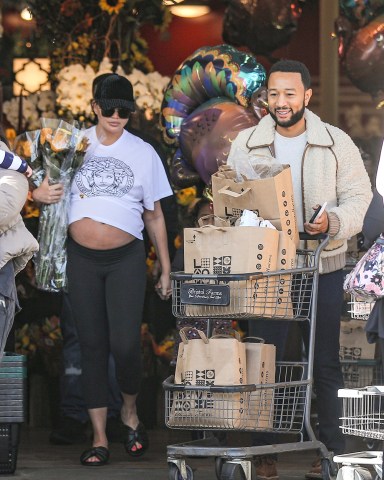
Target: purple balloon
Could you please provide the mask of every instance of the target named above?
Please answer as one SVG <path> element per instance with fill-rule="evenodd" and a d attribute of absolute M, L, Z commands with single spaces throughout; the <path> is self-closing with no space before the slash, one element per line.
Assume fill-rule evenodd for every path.
<path fill-rule="evenodd" d="M 211 180 L 211 175 L 217 171 L 220 166 L 226 163 L 232 142 L 239 132 L 246 128 L 256 125 L 258 121 L 251 108 L 245 108 L 223 97 L 209 100 L 191 114 L 183 123 L 181 127 L 180 138 L 180 146 L 185 160 L 188 164 L 192 165 L 197 172 L 204 183 L 209 184 Z"/>

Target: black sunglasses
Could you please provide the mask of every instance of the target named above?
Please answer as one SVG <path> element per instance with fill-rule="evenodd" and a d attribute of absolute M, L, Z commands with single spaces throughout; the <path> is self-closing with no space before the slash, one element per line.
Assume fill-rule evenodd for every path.
<path fill-rule="evenodd" d="M 105 109 L 101 108 L 101 113 L 103 117 L 107 117 L 108 118 L 113 116 L 116 110 L 118 112 L 118 116 L 122 119 L 126 119 L 128 118 L 131 111 L 130 109 L 126 108 L 113 108 Z"/>

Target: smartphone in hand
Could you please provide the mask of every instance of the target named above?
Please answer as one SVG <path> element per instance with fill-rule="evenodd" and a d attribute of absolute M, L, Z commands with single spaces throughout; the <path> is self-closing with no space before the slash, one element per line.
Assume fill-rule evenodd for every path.
<path fill-rule="evenodd" d="M 323 205 L 318 207 L 314 212 L 311 218 L 308 223 L 314 223 L 315 220 L 320 216 L 321 216 L 324 211 L 327 204 L 327 202 L 326 201 Z"/>

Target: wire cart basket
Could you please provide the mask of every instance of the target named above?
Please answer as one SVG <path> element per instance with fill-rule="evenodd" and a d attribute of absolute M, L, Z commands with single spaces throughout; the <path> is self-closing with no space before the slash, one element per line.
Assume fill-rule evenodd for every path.
<path fill-rule="evenodd" d="M 165 425 L 172 429 L 194 430 L 257 431 L 294 434 L 297 441 L 272 445 L 241 447 L 220 446 L 218 439 L 212 436 L 206 438 L 166 447 L 170 480 L 193 480 L 193 471 L 185 462 L 186 457 L 214 457 L 217 480 L 254 479 L 252 461 L 255 456 L 284 452 L 320 449 L 322 459 L 324 478 L 328 479 L 336 475 L 332 455 L 321 442 L 317 440 L 311 426 L 310 415 L 316 310 L 317 294 L 320 254 L 330 238 L 326 235 L 319 235 L 319 247 L 315 251 L 303 250 L 297 251 L 297 264 L 301 268 L 264 273 L 230 274 L 192 274 L 177 272 L 171 274 L 173 294 L 172 306 L 175 317 L 212 318 L 250 319 L 265 318 L 284 320 L 310 321 L 309 349 L 306 363 L 277 362 L 275 383 L 226 386 L 194 386 L 174 383 L 174 377 L 169 377 L 163 383 L 165 394 Z M 300 234 L 301 239 L 315 238 Z M 309 436 L 304 440 L 304 432 Z"/>
<path fill-rule="evenodd" d="M 341 364 L 345 388 L 360 388 L 373 385 L 379 385 L 383 383 L 381 359 L 360 359 L 356 360 L 348 359 L 341 359 Z"/>
<path fill-rule="evenodd" d="M 351 314 L 351 319 L 367 320 L 372 310 L 375 303 L 373 300 L 369 302 L 365 299 L 361 297 L 357 296 L 351 294 L 350 302 L 347 302 L 351 309 L 347 311 Z"/>
<path fill-rule="evenodd" d="M 338 396 L 342 399 L 343 411 L 341 419 L 341 428 L 344 434 L 351 435 L 376 440 L 384 440 L 384 387 L 374 386 L 369 386 L 359 389 L 339 389 Z M 338 480 L 349 478 L 368 480 L 372 478 L 369 470 L 360 465 L 372 465 L 381 480 L 382 474 L 383 451 L 364 451 L 345 455 L 339 455 L 334 457 L 334 461 L 343 465 L 338 474 Z"/>

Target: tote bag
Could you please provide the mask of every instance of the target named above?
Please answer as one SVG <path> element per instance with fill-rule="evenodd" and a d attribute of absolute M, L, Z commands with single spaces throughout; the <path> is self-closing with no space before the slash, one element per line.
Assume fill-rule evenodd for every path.
<path fill-rule="evenodd" d="M 384 236 L 382 233 L 375 241 L 371 247 L 360 260 L 353 269 L 346 277 L 344 283 L 344 290 L 348 293 L 359 296 L 369 301 L 369 300 L 374 301 L 383 297 L 384 297 Z"/>
<path fill-rule="evenodd" d="M 185 391 L 174 393 L 170 414 L 169 425 L 174 427 L 207 428 L 239 428 L 243 423 L 245 415 L 243 394 L 239 392 L 212 393 L 204 389 L 198 390 L 188 390 L 189 385 L 204 387 L 215 386 L 227 386 L 244 385 L 246 381 L 246 361 L 245 344 L 241 342 L 238 332 L 234 336 L 228 335 L 216 335 L 208 339 L 202 331 L 195 329 L 199 337 L 188 341 L 186 334 L 190 327 L 186 327 L 180 330 L 180 334 L 182 341 L 179 346 L 175 375 L 175 384 L 182 384 L 186 387 Z"/>

